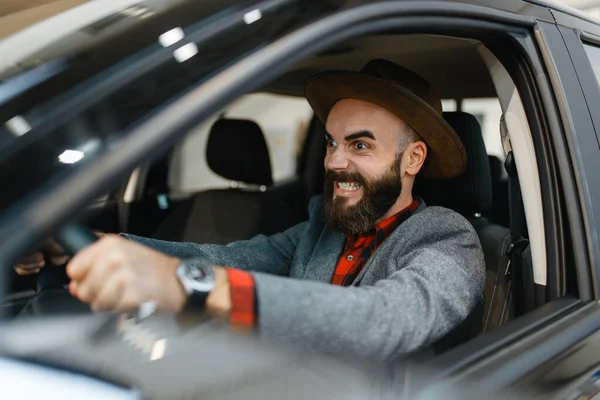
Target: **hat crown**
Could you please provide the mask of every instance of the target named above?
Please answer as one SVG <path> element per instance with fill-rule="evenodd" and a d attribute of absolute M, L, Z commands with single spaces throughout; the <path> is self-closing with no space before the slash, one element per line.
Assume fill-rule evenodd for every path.
<path fill-rule="evenodd" d="M 440 98 L 430 85 L 429 82 L 417 74 L 399 65 L 383 59 L 370 60 L 359 72 L 388 81 L 390 83 L 398 85 L 409 91 L 427 103 L 437 112 L 442 116 L 442 106 Z"/>

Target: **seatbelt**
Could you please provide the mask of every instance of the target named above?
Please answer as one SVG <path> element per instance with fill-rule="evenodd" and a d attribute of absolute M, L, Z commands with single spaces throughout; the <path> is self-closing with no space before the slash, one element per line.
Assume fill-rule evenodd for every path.
<path fill-rule="evenodd" d="M 512 280 L 513 284 L 513 309 L 515 318 L 525 313 L 525 292 L 523 262 L 523 252 L 529 244 L 529 240 L 524 236 L 525 216 L 521 191 L 516 165 L 504 116 L 502 114 L 501 121 L 501 134 L 503 146 L 506 153 L 505 168 L 508 174 L 509 204 L 509 226 L 511 238 L 511 242 L 507 248 L 506 255 L 508 259 L 505 275 L 507 280 Z"/>

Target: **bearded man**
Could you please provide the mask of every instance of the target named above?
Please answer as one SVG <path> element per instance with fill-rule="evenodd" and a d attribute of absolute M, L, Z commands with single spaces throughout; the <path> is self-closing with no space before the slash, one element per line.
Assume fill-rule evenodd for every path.
<path fill-rule="evenodd" d="M 232 324 L 256 329 L 257 334 L 304 346 L 315 351 L 368 357 L 383 360 L 397 359 L 427 349 L 464 320 L 482 299 L 484 282 L 484 258 L 476 232 L 466 219 L 451 210 L 438 207 L 428 207 L 411 193 L 416 174 L 439 179 L 456 177 L 463 172 L 466 162 L 465 150 L 456 134 L 441 116 L 441 102 L 425 80 L 411 71 L 385 60 L 373 60 L 359 72 L 333 71 L 315 76 L 306 86 L 306 96 L 317 117 L 326 124 L 327 153 L 324 160 L 326 176 L 323 196 L 311 200 L 309 220 L 273 236 L 261 236 L 223 246 L 219 245 L 166 242 L 129 235 L 107 236 L 77 254 L 67 266 L 71 293 L 97 310 L 123 311 L 137 308 L 145 301 L 155 301 L 159 310 L 179 313 L 184 309 L 228 317 Z"/>

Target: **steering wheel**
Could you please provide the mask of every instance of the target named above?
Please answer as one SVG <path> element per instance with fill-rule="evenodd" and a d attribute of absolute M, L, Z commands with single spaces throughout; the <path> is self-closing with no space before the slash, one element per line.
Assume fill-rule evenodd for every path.
<path fill-rule="evenodd" d="M 72 256 L 85 247 L 95 242 L 97 239 L 96 235 L 90 229 L 80 225 L 68 225 L 58 232 L 58 233 L 54 238 L 57 243 L 61 245 L 68 255 Z"/>
<path fill-rule="evenodd" d="M 31 315 L 50 314 L 79 313 L 89 313 L 90 309 L 88 305 L 81 302 L 72 296 L 64 287 L 66 276 L 64 268 L 48 267 L 42 269 L 38 275 L 37 282 L 38 291 L 34 298 L 25 306 L 23 313 Z M 72 256 L 85 247 L 95 242 L 97 239 L 96 235 L 88 228 L 78 225 L 68 225 L 62 229 L 54 236 L 54 240 L 64 249 L 67 255 Z"/>

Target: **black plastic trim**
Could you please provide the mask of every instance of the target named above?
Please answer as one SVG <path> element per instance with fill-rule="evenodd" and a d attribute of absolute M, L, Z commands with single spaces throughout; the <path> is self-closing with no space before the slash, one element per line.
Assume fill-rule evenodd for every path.
<path fill-rule="evenodd" d="M 550 320 L 548 325 L 530 333 L 517 344 L 503 349 L 493 356 L 474 364 L 452 380 L 457 383 L 471 384 L 470 390 L 481 393 L 493 394 L 518 382 L 529 374 L 535 371 L 539 366 L 544 365 L 559 355 L 569 351 L 580 342 L 600 329 L 600 305 L 596 303 L 590 303 L 577 310 L 564 310 L 570 314 L 561 316 L 557 314 L 557 319 L 553 324 Z"/>
<path fill-rule="evenodd" d="M 536 331 L 565 315 L 579 308 L 583 303 L 578 299 L 563 298 L 552 301 L 535 310 L 520 317 L 503 326 L 495 328 L 484 335 L 478 337 L 434 359 L 431 363 L 431 367 L 439 372 L 441 377 L 452 375 L 462 372 L 473 365 L 484 360 L 491 355 Z"/>
<path fill-rule="evenodd" d="M 596 142 L 600 150 L 600 118 L 596 112 L 600 106 L 600 86 L 584 46 L 594 46 L 600 50 L 600 38 L 580 31 L 559 27 L 560 32 L 574 67 L 586 104 L 595 132 Z M 597 218 L 592 219 L 596 223 L 592 225 L 590 218 L 590 214 L 586 213 L 584 216 L 586 222 L 591 225 L 587 229 L 592 233 L 593 241 L 590 237 L 590 246 L 596 251 L 590 254 L 595 256 L 590 260 L 593 266 L 594 260 L 600 260 L 600 253 L 597 244 L 600 243 L 598 235 L 598 223 Z M 593 287 L 597 299 L 600 298 L 600 273 L 597 268 L 590 268 L 593 280 Z M 588 184 L 588 189 L 592 198 L 596 200 L 596 205 L 600 197 L 597 187 L 590 188 Z M 594 217 L 598 213 L 594 213 L 593 208 L 589 211 Z"/>
<path fill-rule="evenodd" d="M 579 37 L 582 42 L 588 42 L 594 45 L 599 46 L 600 46 L 600 36 L 595 35 L 588 32 L 580 31 L 581 30 L 576 30 L 577 33 Z"/>

